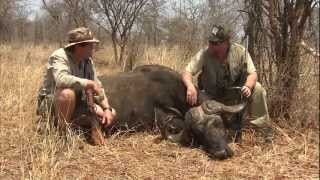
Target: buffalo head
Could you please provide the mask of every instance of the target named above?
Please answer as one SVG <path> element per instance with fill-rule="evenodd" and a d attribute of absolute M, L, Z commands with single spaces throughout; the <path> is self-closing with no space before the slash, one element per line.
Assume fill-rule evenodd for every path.
<path fill-rule="evenodd" d="M 214 100 L 208 100 L 204 102 L 199 106 L 191 108 L 185 115 L 185 121 L 187 128 L 188 126 L 193 135 L 194 140 L 204 147 L 204 149 L 211 157 L 219 159 L 224 159 L 232 156 L 233 152 L 228 145 L 226 125 L 233 122 L 226 122 L 233 118 L 224 118 L 233 114 L 242 111 L 246 104 L 242 104 L 233 106 L 227 106 Z"/>

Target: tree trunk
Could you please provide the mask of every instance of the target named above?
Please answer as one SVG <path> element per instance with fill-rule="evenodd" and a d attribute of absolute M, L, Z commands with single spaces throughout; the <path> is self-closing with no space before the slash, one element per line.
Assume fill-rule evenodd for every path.
<path fill-rule="evenodd" d="M 290 119 L 290 107 L 292 103 L 294 92 L 294 91 L 297 87 L 299 79 L 299 67 L 300 59 L 299 52 L 300 52 L 299 48 L 297 44 L 293 43 L 290 48 L 289 55 L 285 62 L 277 64 L 278 73 L 276 81 L 278 83 L 276 86 L 275 93 L 277 96 L 272 101 L 272 112 L 271 116 L 273 117 L 277 117 L 282 116 L 287 119 Z"/>
<path fill-rule="evenodd" d="M 249 17 L 247 24 L 246 34 L 249 36 L 249 51 L 255 63 L 258 64 L 257 69 L 259 72 L 259 80 L 263 77 L 261 72 L 264 70 L 264 65 L 267 66 L 268 73 L 264 80 L 269 83 L 269 87 L 273 90 L 270 101 L 270 117 L 285 117 L 286 119 L 290 119 L 290 108 L 294 97 L 294 92 L 298 85 L 299 78 L 300 56 L 300 51 L 299 44 L 303 39 L 305 27 L 305 23 L 312 11 L 312 6 L 315 1 L 310 0 L 300 1 L 295 1 L 285 0 L 281 1 L 275 0 L 246 0 L 245 2 L 249 10 L 247 10 Z M 263 45 L 262 43 L 266 43 L 269 48 L 265 49 L 267 54 L 261 54 L 264 53 L 261 49 Z M 263 55 L 266 56 L 268 61 L 259 61 L 259 57 L 263 57 Z M 276 67 L 277 71 L 273 71 L 274 67 Z"/>
<path fill-rule="evenodd" d="M 127 67 L 127 62 L 124 58 L 125 49 L 126 47 L 126 43 L 123 43 L 120 47 L 119 62 L 120 65 L 122 65 L 123 69 L 124 72 L 127 68 L 126 65 Z"/>
<path fill-rule="evenodd" d="M 114 52 L 114 58 L 115 64 L 119 65 L 118 52 L 117 46 L 116 33 L 114 32 L 113 31 L 111 35 L 112 39 L 112 44 Z"/>
<path fill-rule="evenodd" d="M 312 9 L 312 1 L 304 2 L 306 4 L 301 4 L 301 2 L 294 3 L 287 0 L 285 0 L 283 5 L 283 11 L 280 22 L 280 26 L 279 33 L 281 33 L 280 41 L 277 41 L 276 47 L 276 64 L 278 72 L 276 82 L 278 83 L 275 90 L 276 97 L 272 100 L 272 116 L 277 117 L 282 116 L 286 119 L 290 119 L 290 108 L 293 100 L 294 90 L 297 88 L 299 80 L 300 54 L 300 47 L 299 45 L 303 38 L 305 29 L 305 23 L 311 13 Z M 277 49 L 278 47 L 281 49 Z"/>

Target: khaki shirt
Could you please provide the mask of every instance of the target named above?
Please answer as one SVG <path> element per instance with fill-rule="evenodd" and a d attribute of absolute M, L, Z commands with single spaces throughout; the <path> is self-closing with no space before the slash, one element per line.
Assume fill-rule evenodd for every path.
<path fill-rule="evenodd" d="M 242 45 L 235 43 L 231 43 L 229 51 L 227 57 L 227 62 L 229 69 L 231 78 L 235 80 L 237 76 L 239 71 L 239 67 L 241 67 L 242 63 L 246 63 L 247 65 L 247 70 L 248 74 L 250 74 L 256 71 L 256 70 L 250 55 L 245 49 Z M 206 60 L 210 57 L 207 52 L 208 48 L 204 48 L 206 49 L 201 49 L 191 60 L 189 64 L 185 67 L 185 71 L 189 72 L 193 75 L 195 75 L 201 71 L 205 60 Z"/>
<path fill-rule="evenodd" d="M 46 96 L 44 95 L 54 94 L 56 88 L 71 88 L 76 91 L 80 91 L 84 90 L 87 84 L 87 78 L 95 81 L 101 85 L 101 82 L 98 80 L 93 62 L 91 58 L 84 60 L 79 64 L 76 64 L 73 58 L 71 53 L 67 51 L 63 48 L 61 48 L 53 52 L 53 53 L 49 58 L 44 78 L 43 83 L 39 91 L 39 95 Z M 105 95 L 102 95 L 102 98 L 100 100 L 104 99 Z"/>

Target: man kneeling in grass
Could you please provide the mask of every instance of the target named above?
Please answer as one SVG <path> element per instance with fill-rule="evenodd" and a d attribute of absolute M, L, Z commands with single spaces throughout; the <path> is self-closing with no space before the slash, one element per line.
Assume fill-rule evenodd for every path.
<path fill-rule="evenodd" d="M 55 117 L 55 123 L 60 131 L 64 132 L 68 124 L 83 114 L 88 113 L 88 107 L 85 94 L 86 90 L 92 90 L 96 96 L 95 97 L 95 112 L 104 126 L 110 125 L 113 121 L 116 115 L 115 110 L 110 107 L 108 100 L 101 85 L 101 83 L 97 77 L 94 65 L 92 60 L 92 56 L 95 45 L 99 42 L 88 28 L 81 27 L 70 31 L 68 34 L 68 44 L 63 48 L 56 50 L 49 58 L 43 82 L 39 90 L 37 112 L 38 115 L 44 116 L 49 112 L 52 106 L 52 111 Z"/>
<path fill-rule="evenodd" d="M 198 82 L 198 88 L 202 91 L 209 97 L 224 103 L 235 100 L 234 94 L 229 92 L 228 89 L 237 86 L 241 86 L 241 94 L 245 97 L 249 99 L 249 105 L 250 123 L 262 130 L 266 138 L 267 143 L 271 141 L 273 134 L 270 125 L 270 120 L 268 112 L 266 96 L 266 91 L 258 81 L 257 83 L 257 73 L 250 55 L 242 45 L 235 43 L 230 40 L 232 30 L 225 25 L 214 25 L 211 33 L 208 38 L 208 46 L 205 48 L 200 50 L 192 59 L 185 68 L 182 77 L 184 83 L 187 88 L 187 95 L 186 100 L 191 105 L 195 105 L 198 100 L 198 93 L 196 87 L 193 82 L 191 77 L 199 73 Z"/>

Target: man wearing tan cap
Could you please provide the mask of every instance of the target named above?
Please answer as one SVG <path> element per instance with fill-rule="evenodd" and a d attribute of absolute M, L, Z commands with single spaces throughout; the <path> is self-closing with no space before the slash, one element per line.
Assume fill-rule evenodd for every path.
<path fill-rule="evenodd" d="M 184 83 L 187 88 L 187 102 L 191 105 L 195 105 L 198 101 L 198 92 L 192 81 L 192 76 L 200 73 L 198 80 L 198 87 L 209 97 L 221 101 L 225 103 L 235 98 L 234 93 L 228 93 L 228 90 L 235 86 L 241 86 L 241 94 L 249 99 L 249 108 L 251 123 L 264 129 L 268 139 L 265 140 L 270 140 L 272 134 L 271 129 L 268 124 L 269 122 L 269 117 L 266 98 L 266 91 L 257 80 L 257 75 L 255 67 L 249 54 L 243 46 L 236 43 L 230 42 L 231 31 L 227 26 L 215 25 L 212 30 L 208 39 L 208 47 L 199 51 L 192 59 L 185 69 L 182 76 Z"/>
<path fill-rule="evenodd" d="M 114 109 L 111 108 L 106 97 L 100 81 L 98 79 L 92 59 L 92 55 L 94 47 L 99 41 L 93 37 L 92 33 L 88 28 L 80 27 L 68 32 L 68 44 L 63 48 L 61 48 L 53 52 L 49 58 L 42 86 L 39 90 L 38 101 L 37 114 L 43 116 L 49 113 L 52 107 L 55 117 L 58 117 L 58 122 L 55 122 L 62 131 L 66 130 L 67 123 L 71 123 L 71 120 L 84 113 L 88 110 L 85 96 L 84 95 L 86 90 L 91 89 L 96 96 L 95 103 L 96 114 L 100 117 L 101 123 L 107 126 L 111 124 L 114 119 L 116 114 Z"/>

